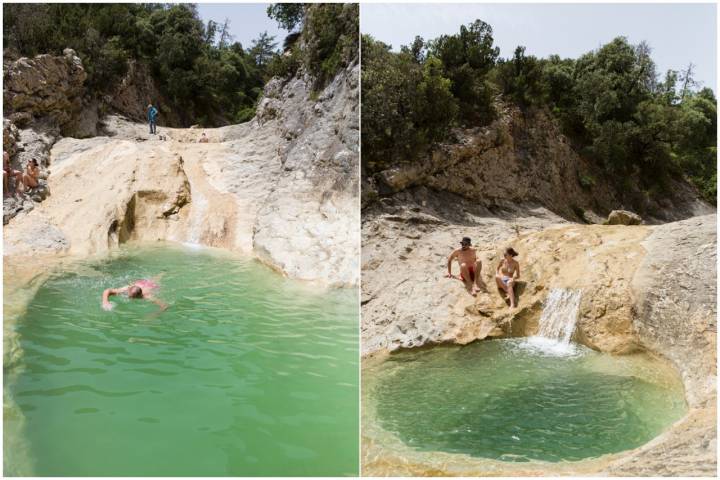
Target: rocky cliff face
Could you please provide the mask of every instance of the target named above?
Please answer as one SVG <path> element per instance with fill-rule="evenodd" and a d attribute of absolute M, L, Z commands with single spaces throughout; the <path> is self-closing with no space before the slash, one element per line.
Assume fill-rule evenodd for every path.
<path fill-rule="evenodd" d="M 17 60 L 4 60 L 4 89 L 3 150 L 10 155 L 10 163 L 13 169 L 23 171 L 31 159 L 37 160 L 42 170 L 39 187 L 27 192 L 17 194 L 3 199 L 3 221 L 5 225 L 18 213 L 31 210 L 48 195 L 45 168 L 48 164 L 51 147 L 62 134 L 85 137 L 95 135 L 98 119 L 96 106 L 88 106 L 85 97 L 84 83 L 87 76 L 80 59 L 72 49 L 66 49 L 63 56 L 39 55 L 33 58 L 22 57 Z M 13 178 L 11 187 L 15 192 L 17 187 Z"/>
<path fill-rule="evenodd" d="M 4 64 L 4 112 L 12 122 L 24 126 L 36 117 L 54 121 L 67 135 L 76 127 L 83 107 L 84 83 L 87 76 L 80 59 L 72 49 L 66 49 L 63 56 L 39 55 L 31 59 L 24 57 Z"/>
<path fill-rule="evenodd" d="M 698 198 L 698 194 L 685 182 L 678 180 L 664 199 L 652 200 L 637 188 L 617 189 L 609 184 L 604 172 L 591 162 L 581 156 L 561 132 L 557 122 L 544 110 L 521 110 L 513 106 L 502 106 L 498 119 L 486 127 L 454 130 L 452 140 L 436 146 L 429 154 L 380 172 L 369 179 L 364 178 L 363 197 L 366 205 L 380 196 L 391 195 L 412 186 L 425 186 L 432 189 L 457 194 L 491 209 L 519 203 L 537 203 L 568 220 L 599 224 L 613 209 L 626 208 L 640 213 L 650 222 L 671 221 L 714 212 L 715 209 Z M 638 179 L 629 179 L 628 185 L 636 184 Z"/>
<path fill-rule="evenodd" d="M 279 153 L 283 172 L 276 180 L 260 210 L 255 232 L 255 249 L 265 259 L 300 277 L 308 269 L 319 272 L 320 276 L 332 277 L 334 269 L 338 269 L 345 284 L 357 284 L 359 247 L 359 206 L 358 173 L 359 153 L 358 94 L 359 64 L 355 63 L 338 75 L 313 101 L 312 82 L 308 75 L 300 74 L 282 87 L 275 82 L 267 86 L 265 98 L 259 107 L 258 116 L 263 122 L 274 116 L 280 135 L 286 142 L 280 145 Z"/>
<path fill-rule="evenodd" d="M 162 125 L 172 127 L 181 127 L 182 123 L 179 116 L 164 106 L 171 104 L 158 89 L 146 65 L 131 60 L 128 65 L 128 70 L 113 92 L 107 95 L 103 100 L 109 110 L 137 122 L 146 122 L 147 106 L 150 102 L 161 106 L 162 111 L 159 120 Z"/>
<path fill-rule="evenodd" d="M 5 228 L 5 258 L 25 258 L 29 256 L 84 256 L 104 252 L 125 241 L 174 240 L 220 247 L 249 253 L 290 276 L 332 286 L 350 286 L 358 283 L 358 193 L 357 188 L 358 138 L 357 103 L 359 66 L 355 63 L 339 74 L 322 92 L 312 92 L 310 77 L 301 73 L 287 83 L 271 82 L 257 118 L 245 124 L 209 130 L 160 128 L 158 136 L 148 136 L 146 126 L 115 117 L 106 118 L 101 128 L 108 135 L 86 139 L 62 138 L 51 147 L 49 165 L 50 198 L 30 211 L 24 210 Z M 198 143 L 202 132 L 207 134 L 208 143 Z"/>

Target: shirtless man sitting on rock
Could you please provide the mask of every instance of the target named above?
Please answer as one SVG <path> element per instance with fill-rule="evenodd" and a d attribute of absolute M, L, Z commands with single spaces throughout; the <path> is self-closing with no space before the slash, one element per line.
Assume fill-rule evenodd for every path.
<path fill-rule="evenodd" d="M 447 278 L 457 278 L 463 282 L 468 292 L 474 296 L 480 291 L 487 291 L 486 286 L 481 277 L 481 272 L 482 262 L 477 259 L 476 250 L 471 247 L 471 239 L 465 236 L 461 241 L 461 248 L 452 252 L 448 258 L 447 267 L 448 269 Z M 452 274 L 452 263 L 455 258 L 460 266 L 460 276 L 458 277 Z"/>
<path fill-rule="evenodd" d="M 109 297 L 115 295 L 126 294 L 129 298 L 146 299 L 158 305 L 163 310 L 167 309 L 167 304 L 158 299 L 153 296 L 152 292 L 160 286 L 152 280 L 144 279 L 140 279 L 129 285 L 115 289 L 107 289 L 103 292 L 102 299 L 102 307 L 106 310 L 110 311 L 113 307 L 113 304 L 109 301 Z"/>

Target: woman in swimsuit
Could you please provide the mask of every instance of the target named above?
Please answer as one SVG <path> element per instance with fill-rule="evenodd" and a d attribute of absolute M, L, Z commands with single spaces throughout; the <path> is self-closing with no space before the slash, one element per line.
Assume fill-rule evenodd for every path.
<path fill-rule="evenodd" d="M 515 303 L 514 286 L 515 282 L 520 276 L 520 267 L 518 262 L 513 258 L 519 254 L 511 247 L 506 249 L 504 255 L 504 259 L 500 262 L 496 271 L 496 282 L 500 290 L 505 292 L 508 296 L 510 301 L 510 307 L 515 309 L 516 305 Z"/>
<path fill-rule="evenodd" d="M 164 311 L 168 305 L 153 296 L 152 291 L 157 289 L 160 286 L 152 280 L 146 279 L 140 279 L 129 285 L 115 289 L 107 289 L 103 292 L 102 301 L 102 307 L 106 310 L 110 310 L 113 308 L 113 304 L 109 302 L 109 297 L 115 295 L 126 294 L 130 298 L 146 299 L 158 305 Z"/>
<path fill-rule="evenodd" d="M 23 192 L 27 192 L 29 189 L 37 187 L 39 184 L 39 166 L 36 160 L 32 159 L 27 165 L 26 170 L 22 177 Z"/>

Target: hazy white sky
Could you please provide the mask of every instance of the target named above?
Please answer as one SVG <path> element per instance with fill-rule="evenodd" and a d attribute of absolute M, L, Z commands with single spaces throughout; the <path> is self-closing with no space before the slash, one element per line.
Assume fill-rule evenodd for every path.
<path fill-rule="evenodd" d="M 541 57 L 553 54 L 573 58 L 612 40 L 615 36 L 626 36 L 633 45 L 643 40 L 649 43 L 658 72 L 662 75 L 670 68 L 678 70 L 686 67 L 690 61 L 696 66 L 695 79 L 716 90 L 716 4 L 491 4 L 361 4 L 361 31 L 391 45 L 396 50 L 412 41 L 416 34 L 428 39 L 458 31 L 461 24 L 468 24 L 478 18 L 492 25 L 496 45 L 500 48 L 501 56 L 510 57 L 517 45 L 526 45 L 526 53 Z"/>
<path fill-rule="evenodd" d="M 269 4 L 251 3 L 244 4 L 240 3 L 229 4 L 207 3 L 198 3 L 197 6 L 199 15 L 205 24 L 209 19 L 222 24 L 227 17 L 230 21 L 230 29 L 235 41 L 239 41 L 244 48 L 249 48 L 253 39 L 257 38 L 259 34 L 265 31 L 276 37 L 276 41 L 281 48 L 282 42 L 288 32 L 279 28 L 277 22 L 268 17 L 266 11 Z"/>

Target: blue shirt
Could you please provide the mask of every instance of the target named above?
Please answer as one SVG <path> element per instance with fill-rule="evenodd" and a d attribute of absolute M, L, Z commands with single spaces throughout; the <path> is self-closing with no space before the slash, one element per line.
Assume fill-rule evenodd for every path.
<path fill-rule="evenodd" d="M 154 122 L 158 113 L 158 111 L 154 106 L 149 109 L 148 110 L 148 115 L 147 113 L 148 119 L 148 121 L 153 122 Z"/>

